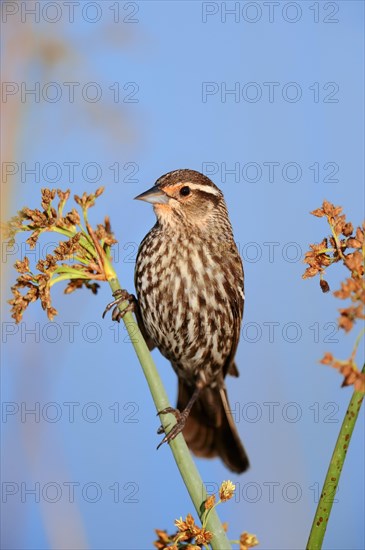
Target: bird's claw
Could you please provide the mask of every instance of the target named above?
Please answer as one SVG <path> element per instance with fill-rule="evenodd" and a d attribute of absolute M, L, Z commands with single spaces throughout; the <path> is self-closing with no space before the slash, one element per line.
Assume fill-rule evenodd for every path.
<path fill-rule="evenodd" d="M 123 318 L 126 313 L 130 311 L 134 311 L 135 305 L 135 297 L 131 294 L 129 294 L 126 290 L 118 289 L 113 293 L 113 297 L 115 297 L 115 300 L 109 303 L 106 307 L 102 315 L 103 319 L 107 312 L 113 308 L 112 313 L 112 320 L 119 322 Z M 129 305 L 122 311 L 119 310 L 119 305 L 124 301 L 129 301 Z"/>
<path fill-rule="evenodd" d="M 168 407 L 164 409 L 158 412 L 157 412 L 156 416 L 158 416 L 161 414 L 165 414 L 170 413 L 174 415 L 177 421 L 179 421 L 180 417 L 181 414 L 179 410 L 171 407 Z M 161 435 L 161 434 L 165 433 L 165 428 L 166 430 L 169 426 L 169 423 L 166 427 L 166 428 L 162 425 L 158 428 L 157 433 L 157 434 Z"/>
<path fill-rule="evenodd" d="M 177 409 L 170 407 L 168 407 L 157 413 L 158 415 L 163 414 L 172 413 L 175 417 L 177 422 L 169 432 L 157 446 L 157 451 L 164 443 L 169 442 L 176 438 L 179 433 L 181 433 L 184 428 L 188 414 L 183 411 L 182 413 Z M 163 433 L 166 430 L 161 425 L 157 432 L 159 434 Z"/>

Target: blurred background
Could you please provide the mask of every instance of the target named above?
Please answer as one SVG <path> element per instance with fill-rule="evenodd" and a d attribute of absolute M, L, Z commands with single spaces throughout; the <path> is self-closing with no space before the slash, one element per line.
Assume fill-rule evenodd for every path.
<path fill-rule="evenodd" d="M 245 264 L 246 298 L 244 324 L 237 356 L 241 377 L 227 381 L 232 410 L 251 461 L 251 469 L 242 476 L 231 475 L 218 460 L 197 460 L 198 467 L 210 493 L 226 478 L 236 482 L 236 498 L 219 508 L 221 519 L 229 523 L 229 537 L 236 540 L 243 530 L 256 534 L 263 549 L 299 549 L 305 546 L 323 480 L 352 389 L 340 387 L 342 379 L 333 369 L 317 364 L 326 350 L 343 359 L 349 357 L 359 328 L 347 335 L 336 329 L 337 308 L 343 305 L 330 294 L 322 295 L 317 280 L 302 281 L 303 257 L 309 243 L 318 242 L 328 233 L 325 221 L 308 215 L 326 199 L 342 207 L 355 226 L 363 220 L 363 131 L 364 3 L 350 0 L 332 2 L 108 2 L 2 2 L 2 219 L 7 219 L 23 206 L 39 207 L 41 187 L 71 189 L 73 193 L 91 192 L 103 184 L 107 188 L 90 215 L 95 225 L 108 214 L 119 242 L 114 253 L 116 268 L 123 286 L 133 292 L 133 270 L 138 244 L 154 223 L 153 209 L 131 199 L 151 186 L 160 175 L 176 168 L 190 168 L 207 173 L 225 194 L 237 242 Z M 173 532 L 173 520 L 194 510 L 167 445 L 156 452 L 158 420 L 146 383 L 125 329 L 100 316 L 111 295 L 106 284 L 95 297 L 86 289 L 64 297 L 62 283 L 54 288 L 53 303 L 60 313 L 51 324 L 37 302 L 28 309 L 20 325 L 13 324 L 7 303 L 16 274 L 11 265 L 27 253 L 32 261 L 45 256 L 56 239 L 48 236 L 32 251 L 19 239 L 15 247 L 2 243 L 2 549 L 151 549 L 155 527 Z M 325 549 L 364 549 L 364 452 L 362 415 L 353 435 L 325 541 Z M 156 351 L 152 352 L 172 402 L 176 399 L 176 377 L 167 361 Z M 334 291 L 345 276 L 338 265 L 326 277 Z"/>

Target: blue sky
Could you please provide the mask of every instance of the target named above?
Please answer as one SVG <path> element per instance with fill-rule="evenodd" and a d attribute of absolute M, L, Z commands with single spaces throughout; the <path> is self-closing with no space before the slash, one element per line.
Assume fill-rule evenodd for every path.
<path fill-rule="evenodd" d="M 3 23 L 5 80 L 20 88 L 9 88 L 4 107 L 9 113 L 12 140 L 3 158 L 8 163 L 2 185 L 7 204 L 7 217 L 24 205 L 38 206 L 41 186 L 59 187 L 81 193 L 103 185 L 107 188 L 90 216 L 96 224 L 108 213 L 117 237 L 116 267 L 123 286 L 133 291 L 134 258 L 139 243 L 155 221 L 150 206 L 131 200 L 164 173 L 180 167 L 206 171 L 225 194 L 235 235 L 245 264 L 246 298 L 244 325 L 236 360 L 242 376 L 228 381 L 230 401 L 252 465 L 248 473 L 235 477 L 218 461 L 196 460 L 203 480 L 212 488 L 227 478 L 237 483 L 237 498 L 221 507 L 221 518 L 228 522 L 231 539 L 245 530 L 256 534 L 264 550 L 304 548 L 329 459 L 352 391 L 341 387 L 338 373 L 317 363 L 326 350 L 341 358 L 349 357 L 356 335 L 336 331 L 338 300 L 320 292 L 318 281 L 302 281 L 302 258 L 309 244 L 320 240 L 328 232 L 324 221 L 308 215 L 326 199 L 341 206 L 355 225 L 363 220 L 363 69 L 364 7 L 362 2 L 280 2 L 273 13 L 264 2 L 104 2 L 75 10 L 73 23 L 63 3 L 39 12 L 39 23 L 29 13 L 8 13 Z M 145 380 L 125 330 L 100 317 L 111 293 L 105 284 L 96 297 L 82 290 L 64 298 L 61 286 L 54 289 L 54 306 L 60 311 L 52 326 L 37 303 L 26 312 L 21 327 L 14 327 L 7 308 L 3 308 L 2 398 L 8 414 L 3 415 L 3 481 L 7 481 L 2 531 L 4 549 L 81 548 L 150 549 L 156 528 L 172 530 L 174 519 L 194 511 L 167 445 L 156 452 L 158 423 Z M 349 450 L 323 548 L 361 550 L 364 546 L 363 523 L 363 414 Z M 153 354 L 172 403 L 176 395 L 176 377 L 166 360 L 155 350 Z M 26 250 L 19 240 L 19 253 L 4 248 L 9 267 Z M 343 277 L 340 268 L 329 271 L 328 279 L 334 291 Z M 36 251 L 39 256 L 53 239 L 45 238 Z M 6 272 L 7 287 L 15 278 L 14 271 Z M 26 90 L 35 89 L 37 95 L 20 95 Z M 226 11 L 238 4 L 235 15 Z"/>

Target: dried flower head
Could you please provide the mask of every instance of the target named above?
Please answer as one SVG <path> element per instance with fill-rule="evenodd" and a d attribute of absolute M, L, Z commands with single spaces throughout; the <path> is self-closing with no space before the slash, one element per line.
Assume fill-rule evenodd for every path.
<path fill-rule="evenodd" d="M 214 507 L 216 500 L 216 499 L 215 495 L 210 495 L 206 500 L 204 504 L 205 509 L 208 510 L 212 509 Z"/>
<path fill-rule="evenodd" d="M 206 528 L 209 515 L 211 511 L 216 505 L 216 499 L 215 495 L 209 495 L 204 503 L 204 510 L 202 518 L 202 526 L 200 527 L 196 524 L 192 515 L 188 514 L 184 521 L 182 516 L 174 522 L 178 530 L 175 534 L 169 535 L 166 531 L 156 530 L 158 536 L 158 540 L 154 542 L 154 546 L 159 549 L 170 549 L 176 547 L 180 549 L 193 550 L 197 550 L 206 549 L 213 538 L 214 534 Z M 217 504 L 224 502 L 232 498 L 235 490 L 235 485 L 229 480 L 222 482 L 219 491 L 220 500 Z M 258 544 L 256 537 L 247 533 L 242 533 L 240 541 L 234 542 L 241 544 L 240 548 L 250 548 Z M 226 533 L 228 529 L 228 524 L 223 522 L 222 527 Z"/>
<path fill-rule="evenodd" d="M 255 535 L 245 532 L 241 534 L 239 550 L 248 550 L 253 547 L 258 545 L 260 543 Z"/>
<path fill-rule="evenodd" d="M 330 291 L 330 289 L 329 285 L 327 281 L 323 279 L 321 279 L 320 282 L 320 286 L 323 293 L 326 293 Z"/>
<path fill-rule="evenodd" d="M 171 541 L 169 536 L 165 530 L 161 530 L 157 529 L 155 531 L 158 537 L 158 538 L 155 542 L 154 540 L 154 545 L 158 550 L 162 550 L 166 548 Z"/>
<path fill-rule="evenodd" d="M 195 521 L 192 515 L 188 513 L 184 522 L 180 516 L 180 520 L 175 520 L 175 525 L 181 533 L 182 532 L 190 532 L 193 537 L 199 528 L 195 525 Z"/>
<path fill-rule="evenodd" d="M 94 205 L 96 199 L 103 192 L 103 188 L 97 189 L 95 193 L 90 195 L 84 193 L 82 198 L 75 196 L 75 201 L 82 207 L 84 219 L 86 223 L 86 229 L 82 228 L 80 215 L 75 208 L 64 215 L 63 210 L 70 195 L 70 190 L 65 191 L 43 188 L 41 192 L 41 202 L 42 210 L 25 207 L 14 217 L 10 220 L 5 229 L 5 234 L 13 245 L 17 233 L 26 231 L 31 233 L 26 242 L 30 247 L 34 248 L 40 235 L 46 232 L 59 233 L 66 240 L 61 240 L 55 248 L 43 258 L 38 260 L 36 267 L 39 273 L 32 273 L 28 256 L 15 262 L 15 268 L 20 275 L 12 288 L 13 297 L 9 302 L 12 307 L 12 317 L 19 323 L 25 311 L 29 304 L 39 299 L 50 320 L 58 313 L 51 305 L 51 286 L 60 281 L 69 281 L 64 293 L 68 294 L 84 286 L 89 289 L 95 294 L 100 285 L 95 281 L 104 281 L 111 277 L 110 258 L 110 247 L 117 242 L 112 233 L 109 218 L 105 218 L 104 224 L 98 224 L 94 232 L 87 221 L 87 214 L 88 208 Z M 59 200 L 57 208 L 52 207 L 56 194 Z"/>
<path fill-rule="evenodd" d="M 174 522 L 178 530 L 175 534 L 168 535 L 166 531 L 156 530 L 159 538 L 154 542 L 154 546 L 159 549 L 166 548 L 170 549 L 175 547 L 180 549 L 181 548 L 193 550 L 200 550 L 208 544 L 213 537 L 213 534 L 207 530 L 205 526 L 200 527 L 196 524 L 192 515 L 188 514 L 184 521 L 181 517 Z"/>
<path fill-rule="evenodd" d="M 342 300 L 348 299 L 352 302 L 348 307 L 340 308 L 339 313 L 338 326 L 346 332 L 351 332 L 357 321 L 365 319 L 365 293 L 364 270 L 365 251 L 364 240 L 365 221 L 361 227 L 357 227 L 354 235 L 354 226 L 351 222 L 347 222 L 341 207 L 335 206 L 328 201 L 324 201 L 322 207 L 312 212 L 315 217 L 326 217 L 331 231 L 331 236 L 324 238 L 320 244 L 310 244 L 310 251 L 305 254 L 304 262 L 309 265 L 303 275 L 304 279 L 320 274 L 320 285 L 323 292 L 329 292 L 328 282 L 323 278 L 326 268 L 339 262 L 350 272 L 348 277 L 341 284 L 341 288 L 332 294 Z M 349 359 L 342 361 L 333 358 L 332 354 L 326 353 L 320 363 L 330 365 L 340 371 L 344 377 L 343 386 L 352 385 L 359 391 L 363 391 L 365 374 L 361 373 L 357 367 L 355 360 L 356 353 L 362 334 L 360 334 Z"/>
<path fill-rule="evenodd" d="M 220 487 L 219 492 L 220 499 L 223 503 L 224 502 L 232 498 L 234 494 L 235 489 L 235 485 L 229 480 L 226 481 L 223 481 Z"/>
<path fill-rule="evenodd" d="M 344 377 L 342 385 L 344 387 L 349 385 L 353 385 L 355 390 L 361 392 L 365 392 L 365 374 L 359 371 L 352 357 L 347 360 L 341 361 L 336 359 L 332 354 L 327 352 L 323 357 L 320 362 L 321 364 L 328 365 L 338 370 Z"/>
<path fill-rule="evenodd" d="M 196 535 L 195 539 L 197 544 L 205 545 L 210 542 L 210 541 L 213 537 L 213 534 L 204 528 L 201 528 L 199 532 Z"/>

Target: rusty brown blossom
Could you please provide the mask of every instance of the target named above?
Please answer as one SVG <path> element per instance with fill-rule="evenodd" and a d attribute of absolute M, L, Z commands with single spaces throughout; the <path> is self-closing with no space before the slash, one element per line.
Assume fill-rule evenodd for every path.
<path fill-rule="evenodd" d="M 250 534 L 246 532 L 245 532 L 241 534 L 239 550 L 248 550 L 259 544 L 259 542 L 255 535 Z"/>
<path fill-rule="evenodd" d="M 20 275 L 12 287 L 13 298 L 9 302 L 12 307 L 12 316 L 16 322 L 20 322 L 26 309 L 30 303 L 40 300 L 42 306 L 51 321 L 58 312 L 51 304 L 51 288 L 56 282 L 63 281 L 68 282 L 64 293 L 68 294 L 85 286 L 95 294 L 100 285 L 95 281 L 106 281 L 110 275 L 107 268 L 110 257 L 110 247 L 117 242 L 112 232 L 109 217 L 105 218 L 104 224 L 98 224 L 94 232 L 87 221 L 87 210 L 95 204 L 95 200 L 103 193 L 103 188 L 99 188 L 95 193 L 89 195 L 84 193 L 81 198 L 75 195 L 74 200 L 82 209 L 87 228 L 82 227 L 80 213 L 74 208 L 63 215 L 63 210 L 70 196 L 70 190 L 41 189 L 41 202 L 42 210 L 25 207 L 14 217 L 9 221 L 5 228 L 4 235 L 13 245 L 17 233 L 26 231 L 31 233 L 26 242 L 31 248 L 35 247 L 40 234 L 47 232 L 59 233 L 64 240 L 60 240 L 51 253 L 38 260 L 34 268 L 39 272 L 32 273 L 28 256 L 17 261 L 14 266 Z M 58 204 L 56 208 L 52 206 L 57 194 Z"/>
<path fill-rule="evenodd" d="M 204 512 L 202 518 L 202 526 L 200 527 L 196 524 L 192 515 L 188 514 L 185 519 L 181 518 L 174 521 L 177 531 L 173 534 L 169 535 L 166 530 L 155 530 L 158 538 L 154 543 L 155 548 L 159 550 L 183 549 L 186 550 L 201 550 L 204 548 L 211 547 L 210 542 L 213 538 L 214 534 L 205 528 L 209 514 L 214 507 L 232 498 L 235 490 L 235 486 L 230 480 L 222 482 L 218 492 L 220 500 L 216 503 L 216 497 L 214 494 L 208 496 L 204 502 Z M 247 533 L 242 533 L 240 540 L 232 541 L 239 546 L 241 550 L 246 550 L 258 544 L 256 537 Z M 226 522 L 222 526 L 226 533 L 228 529 L 228 526 Z"/>
<path fill-rule="evenodd" d="M 359 371 L 354 360 L 352 356 L 348 359 L 343 361 L 337 360 L 331 353 L 327 352 L 321 360 L 321 364 L 328 365 L 338 370 L 344 377 L 342 387 L 353 385 L 356 391 L 363 392 L 365 391 L 365 375 Z"/>
<path fill-rule="evenodd" d="M 223 503 L 224 502 L 232 498 L 234 494 L 235 489 L 235 485 L 229 480 L 226 481 L 223 481 L 220 487 L 219 492 L 220 499 Z"/>
<path fill-rule="evenodd" d="M 159 549 L 171 549 L 175 548 L 194 549 L 200 549 L 208 544 L 214 535 L 203 526 L 199 527 L 196 523 L 192 515 L 188 514 L 184 521 L 182 518 L 175 520 L 175 525 L 177 528 L 177 532 L 168 536 L 167 531 L 156 530 L 159 539 L 154 542 L 154 546 Z"/>
<path fill-rule="evenodd" d="M 208 510 L 213 508 L 215 504 L 216 498 L 214 494 L 212 495 L 210 495 L 206 500 L 204 504 L 205 509 Z"/>
<path fill-rule="evenodd" d="M 365 223 L 355 228 L 352 222 L 346 221 L 346 216 L 342 212 L 342 207 L 334 205 L 324 200 L 322 207 L 311 212 L 315 217 L 326 217 L 332 234 L 325 238 L 318 244 L 310 244 L 310 250 L 305 255 L 304 262 L 309 265 L 303 275 L 304 279 L 319 275 L 322 292 L 328 292 L 330 288 L 328 283 L 324 277 L 327 268 L 339 262 L 348 270 L 348 277 L 341 284 L 341 288 L 333 292 L 334 296 L 342 300 L 350 300 L 350 306 L 339 308 L 340 316 L 338 320 L 338 326 L 346 332 L 350 332 L 358 321 L 365 319 L 365 292 L 364 271 L 365 245 L 364 241 Z M 359 371 L 355 361 L 357 349 L 363 333 L 360 333 L 350 357 L 345 360 L 338 360 L 327 352 L 320 363 L 333 366 L 344 376 L 343 386 L 353 385 L 357 391 L 365 391 L 365 375 Z"/>

